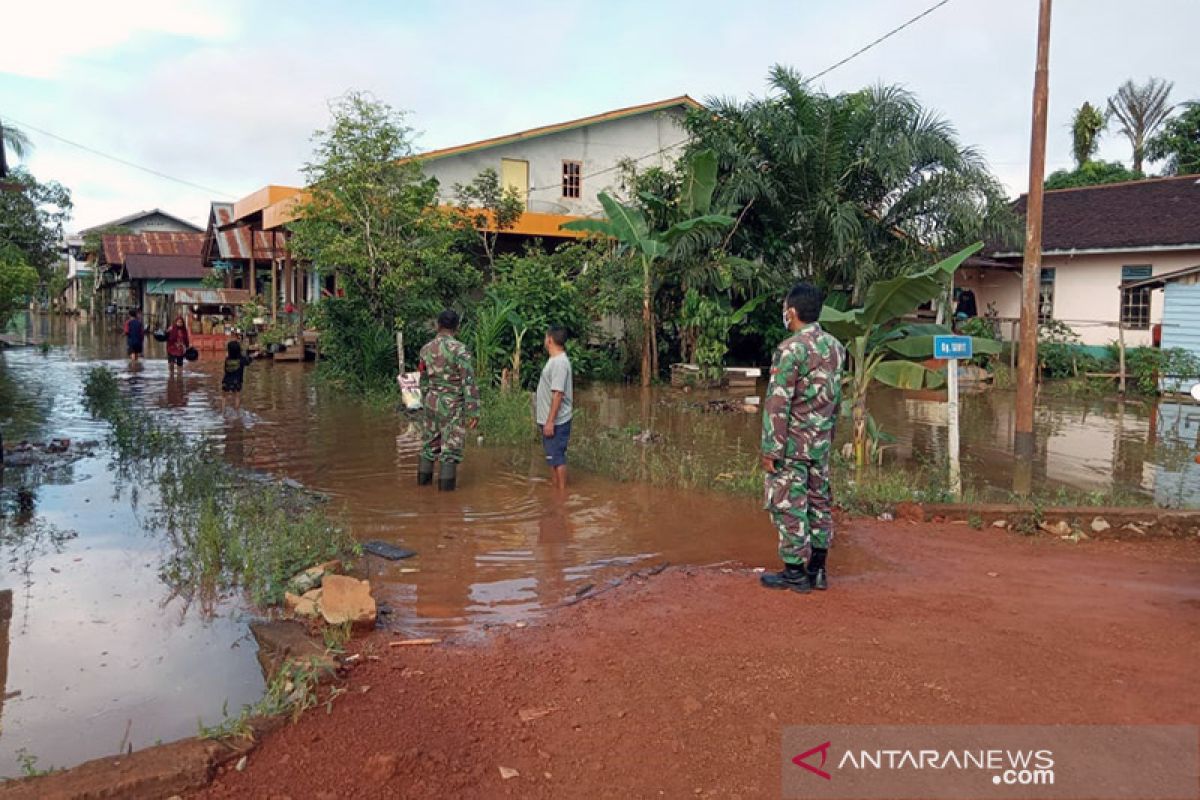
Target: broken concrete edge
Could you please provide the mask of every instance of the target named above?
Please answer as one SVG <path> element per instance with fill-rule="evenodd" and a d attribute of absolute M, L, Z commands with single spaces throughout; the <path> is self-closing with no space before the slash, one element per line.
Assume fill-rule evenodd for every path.
<path fill-rule="evenodd" d="M 1111 539 L 1182 539 L 1200 537 L 1200 509 L 1166 509 L 1154 507 L 1058 506 L 1041 507 L 1013 504 L 929 504 L 903 503 L 896 506 L 896 520 L 913 519 L 919 514 L 919 521 L 976 522 L 988 525 L 1004 520 L 1011 529 L 1021 522 L 1046 523 L 1063 522 L 1081 528 L 1090 538 Z M 1110 527 L 1092 526 L 1095 520 L 1102 520 Z"/>
<path fill-rule="evenodd" d="M 192 737 L 149 747 L 126 755 L 97 758 L 72 767 L 42 775 L 0 782 L 0 800 L 46 799 L 67 800 L 88 800 L 114 797 L 155 800 L 198 790 L 208 785 L 220 767 L 253 751 L 263 736 L 281 726 L 291 717 L 288 711 L 271 717 L 255 717 L 246 722 L 246 733 L 217 738 Z M 296 622 L 263 620 L 249 624 L 259 648 L 258 658 L 268 685 L 276 671 L 287 661 L 305 661 L 320 670 L 322 683 L 332 682 L 341 676 L 339 661 L 312 637 L 303 626 Z"/>
<path fill-rule="evenodd" d="M 266 734 L 282 725 L 287 716 L 267 717 L 248 721 L 249 735 L 219 739 L 190 738 L 146 748 L 126 755 L 97 758 L 70 768 L 42 775 L 0 782 L 0 797 L 4 800 L 89 800 L 96 798 L 120 797 L 135 800 L 157 800 L 198 790 L 208 785 L 220 767 L 251 752 Z"/>

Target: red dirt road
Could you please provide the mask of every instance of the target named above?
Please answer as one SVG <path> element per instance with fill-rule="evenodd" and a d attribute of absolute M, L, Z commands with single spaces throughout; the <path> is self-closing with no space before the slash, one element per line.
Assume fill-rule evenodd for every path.
<path fill-rule="evenodd" d="M 388 648 L 382 634 L 357 643 L 361 652 L 379 656 L 355 670 L 329 716 L 320 708 L 272 735 L 250 756 L 245 772 L 226 771 L 202 796 L 216 798 L 417 798 L 774 797 L 780 794 L 780 735 L 784 725 L 832 723 L 1200 723 L 1197 655 L 1200 651 L 1200 542 L 1064 542 L 954 525 L 914 525 L 857 520 L 844 524 L 840 547 L 831 553 L 832 590 L 805 596 L 760 589 L 750 573 L 676 569 L 555 613 L 544 624 L 496 633 L 483 644 Z M 522 722 L 519 711 L 548 710 L 544 716 Z M 503 780 L 499 767 L 515 768 L 520 775 Z"/>

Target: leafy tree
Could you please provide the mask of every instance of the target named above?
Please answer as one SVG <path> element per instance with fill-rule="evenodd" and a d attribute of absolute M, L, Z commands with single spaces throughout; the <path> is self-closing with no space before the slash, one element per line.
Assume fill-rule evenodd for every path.
<path fill-rule="evenodd" d="M 1119 162 L 1099 161 L 1089 161 L 1074 170 L 1057 170 L 1048 176 L 1044 185 L 1047 190 L 1073 188 L 1136 180 L 1143 177 Z"/>
<path fill-rule="evenodd" d="M 687 118 L 696 149 L 711 149 L 717 154 L 722 181 L 717 190 L 716 204 L 740 206 L 745 212 L 730 246 L 730 253 L 768 266 L 782 285 L 802 277 L 828 288 L 851 288 L 856 299 L 874 282 L 907 272 L 927 257 L 929 247 L 942 252 L 979 239 L 1015 243 L 1021 229 L 1007 202 L 1005 191 L 976 150 L 960 144 L 952 125 L 923 107 L 911 93 L 894 86 L 880 86 L 835 96 L 819 91 L 790 69 L 776 65 L 770 72 L 771 95 L 746 101 L 716 100 Z"/>
<path fill-rule="evenodd" d="M 983 246 L 978 242 L 919 272 L 894 277 L 871 285 L 861 307 L 844 311 L 825 305 L 819 322 L 846 345 L 850 363 L 847 379 L 849 390 L 847 399 L 853 422 L 853 445 L 856 466 L 864 466 L 867 460 L 868 430 L 875 427 L 867 411 L 867 398 L 870 385 L 875 381 L 897 388 L 916 389 L 941 386 L 945 378 L 940 372 L 929 369 L 919 362 L 932 356 L 935 336 L 953 333 L 947 326 L 907 324 L 900 321 L 923 304 L 944 295 L 956 270 L 964 260 Z M 990 339 L 974 338 L 975 352 L 983 354 L 1000 352 L 1000 343 Z"/>
<path fill-rule="evenodd" d="M 498 175 L 494 169 L 488 168 L 483 171 L 469 184 L 455 184 L 454 191 L 462 221 L 481 243 L 490 274 L 494 274 L 496 244 L 500 234 L 513 228 L 525 211 L 525 202 L 520 193 L 515 187 L 502 187 Z"/>
<path fill-rule="evenodd" d="M 650 385 L 653 368 L 652 349 L 656 349 L 654 337 L 655 328 L 654 301 L 659 277 L 659 265 L 684 238 L 705 229 L 727 229 L 736 221 L 728 215 L 710 213 L 716 177 L 716 164 L 710 153 L 698 150 L 686 159 L 690 175 L 680 200 L 679 213 L 684 218 L 664 229 L 653 227 L 643 208 L 635 204 L 620 202 L 604 191 L 598 197 L 607 218 L 577 220 L 564 224 L 563 229 L 596 233 L 615 239 L 638 260 L 641 270 L 642 310 L 642 345 L 641 384 L 645 387 Z"/>
<path fill-rule="evenodd" d="M 17 159 L 24 159 L 32 147 L 27 135 L 20 130 L 11 126 L 6 126 L 0 119 L 0 180 L 8 176 L 10 169 L 8 163 L 8 155 L 10 151 Z"/>
<path fill-rule="evenodd" d="M 37 288 L 39 277 L 37 271 L 26 263 L 21 253 L 16 248 L 0 244 L 0 330 L 6 328 L 13 314 L 26 306 L 30 297 Z"/>
<path fill-rule="evenodd" d="M 1133 153 L 1133 171 L 1142 175 L 1146 144 L 1170 115 L 1172 107 L 1168 99 L 1174 83 L 1157 78 L 1149 78 L 1145 84 L 1139 85 L 1127 80 L 1108 101 L 1108 111 L 1120 122 L 1120 131 L 1130 142 Z"/>
<path fill-rule="evenodd" d="M 393 330 L 403 325 L 414 354 L 429 329 L 429 322 L 441 308 L 452 305 L 479 283 L 479 273 L 463 258 L 461 231 L 452 218 L 437 210 L 437 182 L 424 176 L 418 161 L 414 160 L 410 128 L 405 125 L 404 115 L 363 92 L 352 92 L 333 103 L 331 126 L 315 134 L 315 158 L 303 168 L 311 196 L 300 206 L 298 219 L 291 223 L 293 252 L 321 271 L 336 271 L 347 296 L 319 304 L 326 371 L 359 392 L 393 387 L 396 358 Z"/>
<path fill-rule="evenodd" d="M 1075 111 L 1072 120 L 1072 150 L 1077 168 L 1081 168 L 1091 160 L 1098 147 L 1098 141 L 1107 124 L 1107 119 L 1105 115 L 1089 102 L 1084 102 L 1082 106 Z"/>
<path fill-rule="evenodd" d="M 7 245 L 19 251 L 24 262 L 36 270 L 41 280 L 48 279 L 52 268 L 59 260 L 59 243 L 63 234 L 63 227 L 71 212 L 72 203 L 69 191 L 58 182 L 40 183 L 26 170 L 19 168 L 9 174 L 5 190 L 0 192 L 0 246 Z"/>
<path fill-rule="evenodd" d="M 1191 101 L 1184 104 L 1183 112 L 1166 123 L 1161 131 L 1147 142 L 1146 155 L 1150 161 L 1165 161 L 1164 172 L 1170 175 L 1200 174 L 1200 101 Z"/>

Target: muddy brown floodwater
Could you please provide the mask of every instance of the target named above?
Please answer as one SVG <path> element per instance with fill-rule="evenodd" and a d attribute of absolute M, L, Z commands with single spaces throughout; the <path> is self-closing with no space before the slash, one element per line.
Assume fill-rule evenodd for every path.
<path fill-rule="evenodd" d="M 80 404 L 82 376 L 96 362 L 116 369 L 130 399 L 191 433 L 218 439 L 229 462 L 290 479 L 330 495 L 358 539 L 398 542 L 419 552 L 406 561 L 364 560 L 389 627 L 409 634 L 476 634 L 488 626 L 532 619 L 577 592 L 649 563 L 769 565 L 774 560 L 774 535 L 753 498 L 624 483 L 575 470 L 569 494 L 560 500 L 549 490 L 537 448 L 470 447 L 455 494 L 415 486 L 418 437 L 410 423 L 391 410 L 366 407 L 314 381 L 312 365 L 256 363 L 248 369 L 241 416 L 220 414 L 218 362 L 202 358 L 182 380 L 169 380 L 161 344 L 148 342 L 148 359 L 135 371 L 124 364 L 115 322 L 34 318 L 33 330 L 54 345 L 46 354 L 34 348 L 0 351 L 0 420 L 8 440 L 57 436 L 103 439 L 104 428 L 89 419 Z M 0 541 L 0 587 L 16 590 L 0 731 L 0 775 L 18 775 L 20 751 L 38 757 L 38 767 L 61 766 L 194 733 L 198 719 L 209 725 L 261 695 L 262 682 L 246 630 L 247 610 L 231 597 L 209 617 L 171 597 L 157 575 L 165 544 L 147 520 L 156 498 L 152 487 L 127 484 L 111 470 L 111 454 L 103 451 L 37 487 L 34 524 Z M 1193 405 L 1050 401 L 1039 405 L 1039 483 L 1101 492 L 1118 488 L 1170 505 L 1200 502 L 1200 466 L 1191 462 L 1200 425 L 1200 409 Z M 685 405 L 706 396 L 683 396 L 663 389 L 650 405 L 654 428 L 688 449 L 738 465 L 752 464 L 758 433 L 757 416 L 701 414 Z M 964 398 L 963 436 L 968 480 L 987 490 L 1010 484 L 1012 394 L 996 392 Z M 897 440 L 889 459 L 938 458 L 945 448 L 944 403 L 938 398 L 878 392 L 872 410 Z M 579 391 L 578 404 L 600 424 L 619 428 L 640 419 L 637 390 L 600 386 Z M 871 569 L 868 556 L 841 553 L 843 573 Z"/>

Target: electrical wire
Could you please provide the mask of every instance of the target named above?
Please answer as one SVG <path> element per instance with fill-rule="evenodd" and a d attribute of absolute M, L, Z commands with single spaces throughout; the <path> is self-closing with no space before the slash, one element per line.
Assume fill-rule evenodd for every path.
<path fill-rule="evenodd" d="M 806 83 L 814 81 L 829 73 L 861 55 L 947 4 L 951 0 L 939 0 L 941 1 L 931 6 L 915 16 L 829 67 L 806 79 Z"/>
<path fill-rule="evenodd" d="M 66 138 L 47 130 L 6 115 L 5 119 L 9 120 L 21 128 L 31 130 L 56 140 L 117 163 L 145 172 L 154 176 L 209 193 L 235 199 L 237 197 L 230 193 L 205 186 L 150 168 L 104 152 L 78 142 Z"/>

